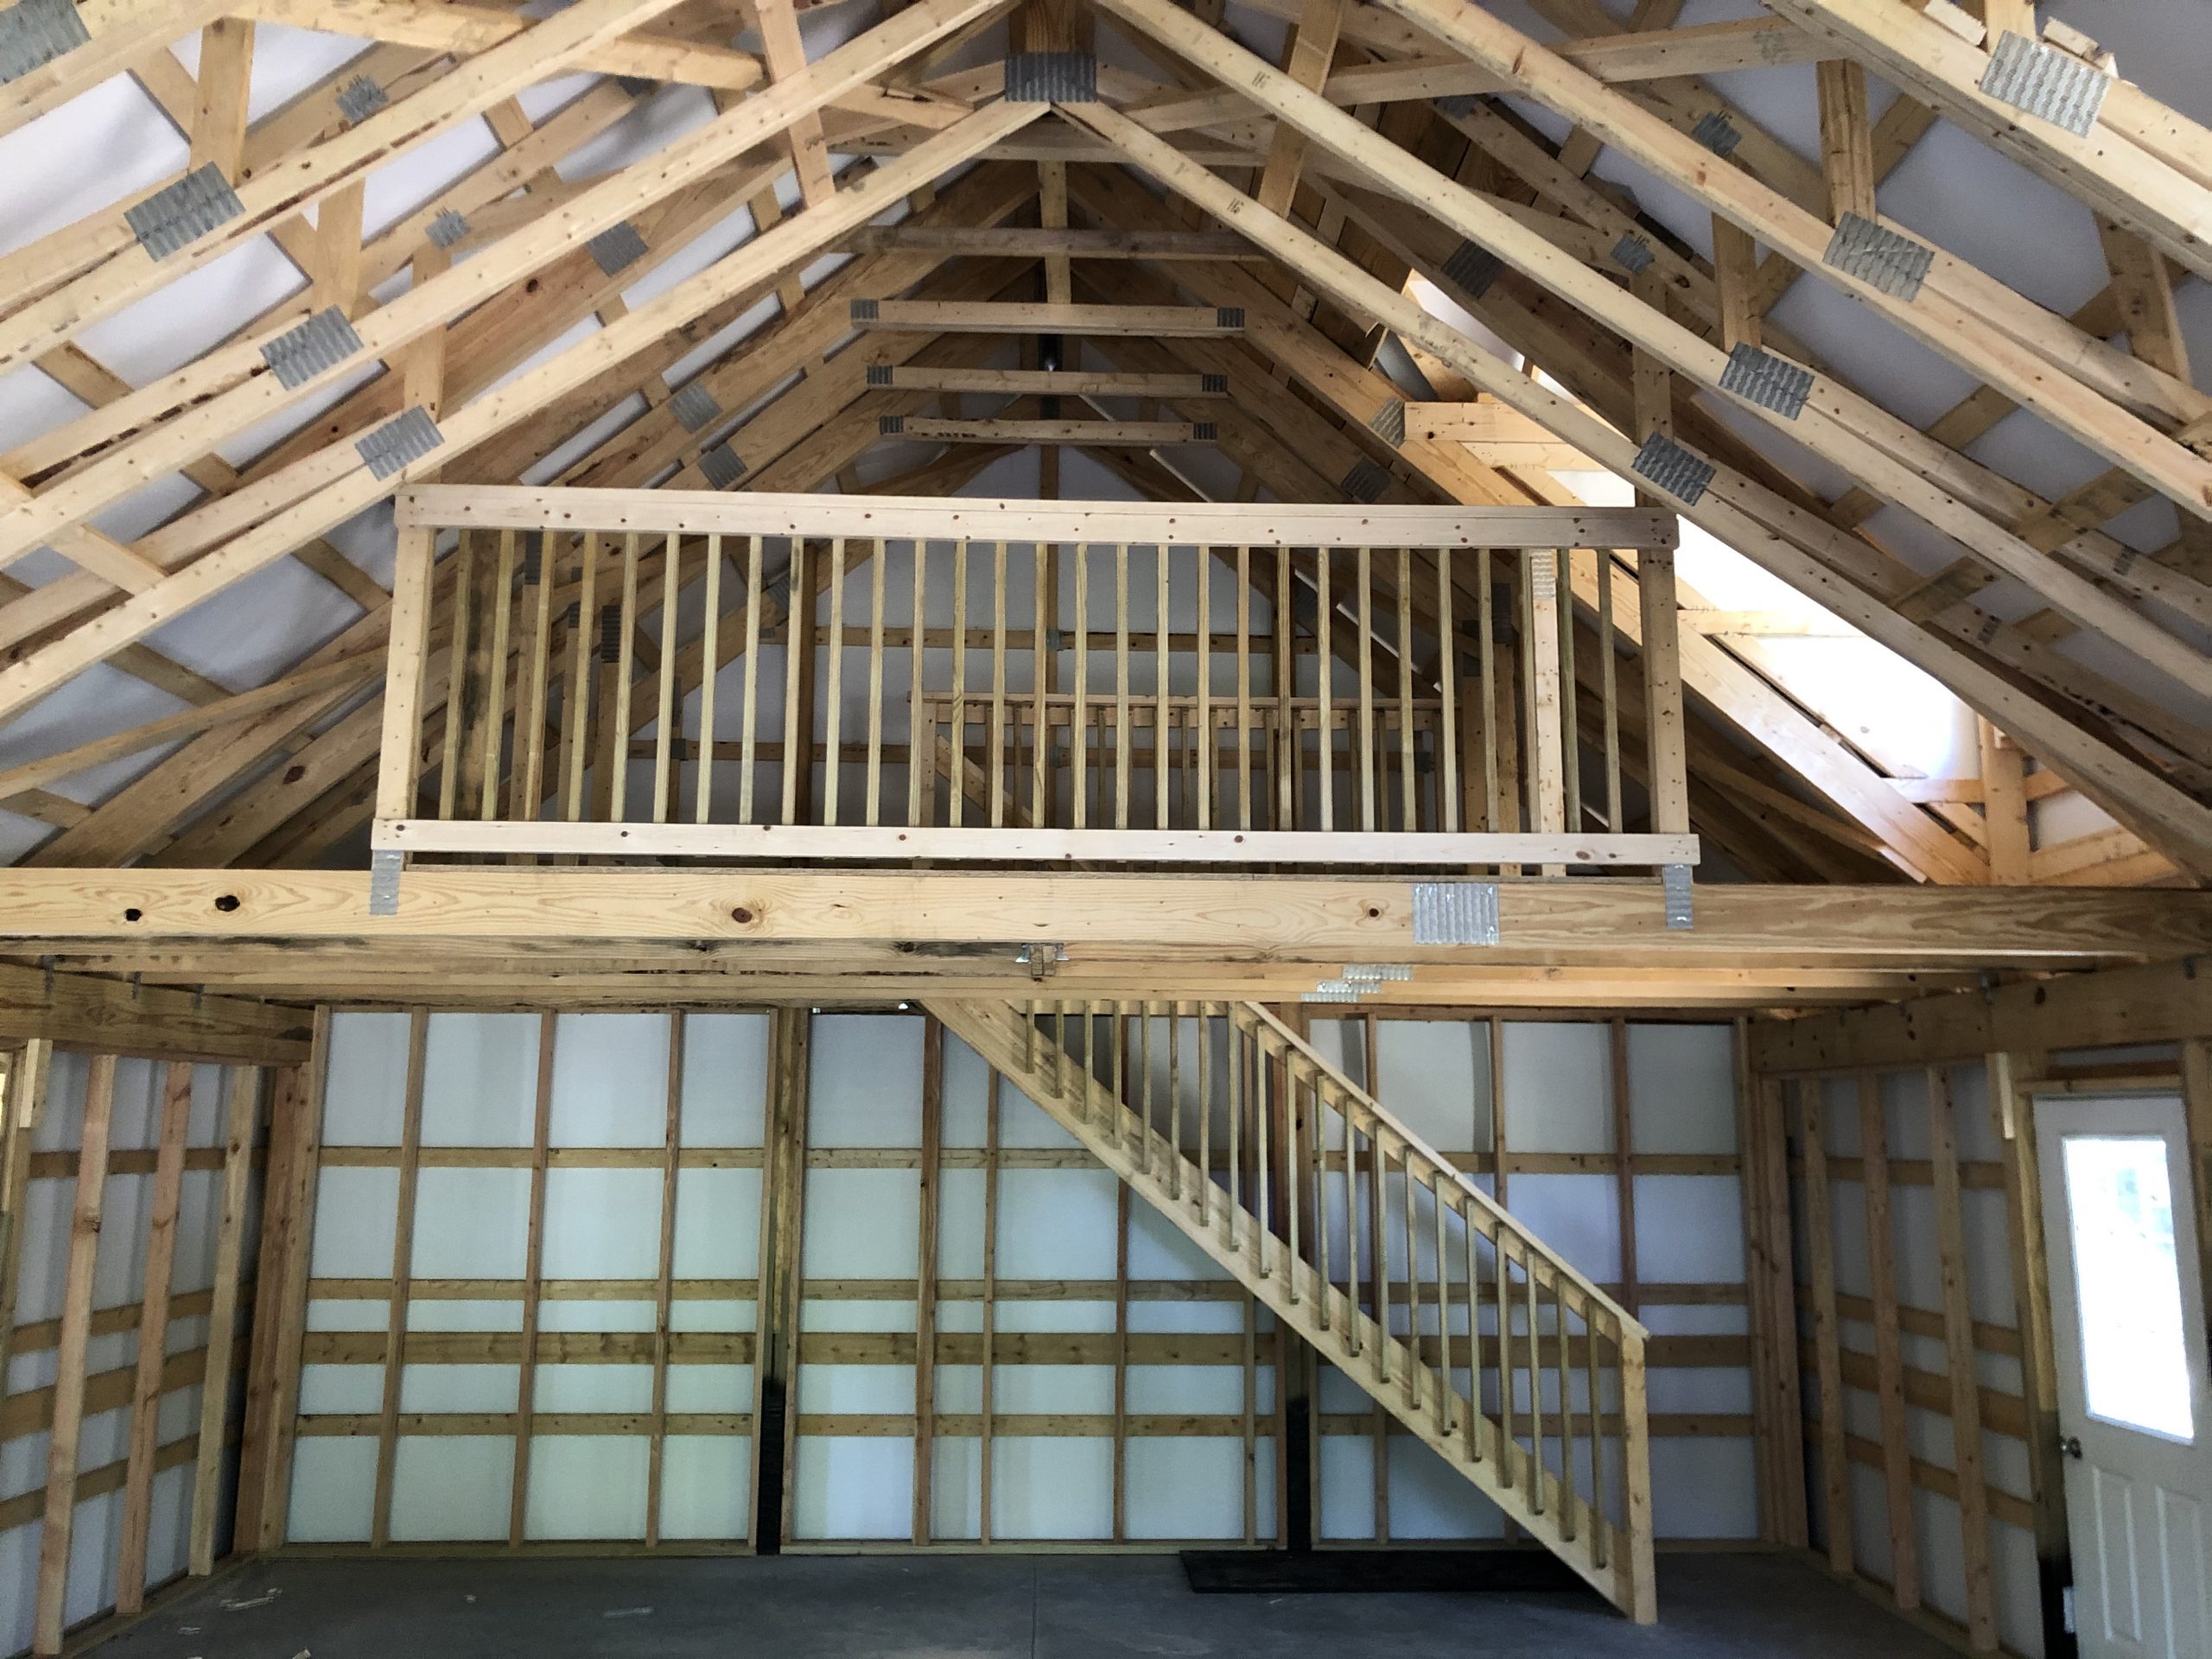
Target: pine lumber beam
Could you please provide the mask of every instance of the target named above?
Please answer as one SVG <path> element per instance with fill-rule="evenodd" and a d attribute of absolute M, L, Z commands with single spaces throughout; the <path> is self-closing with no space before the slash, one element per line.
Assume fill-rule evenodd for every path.
<path fill-rule="evenodd" d="M 1039 302 L 963 304 L 886 299 L 876 302 L 855 302 L 852 326 L 865 331 L 1001 334 L 1133 334 L 1148 337 L 1230 337 L 1242 332 L 1243 322 L 1217 308 L 1176 306 L 1084 305 Z"/>
<path fill-rule="evenodd" d="M 1073 370 L 935 369 L 897 365 L 890 370 L 890 387 L 905 391 L 1142 397 L 1164 399 L 1227 397 L 1231 394 L 1226 384 L 1213 384 L 1217 378 L 1198 372 L 1122 373 Z"/>
<path fill-rule="evenodd" d="M 2086 137 L 2024 112 L 1980 88 L 1999 41 L 1972 42 L 1898 0 L 1773 0 L 1770 9 L 1815 36 L 1827 40 L 1936 105 L 1948 118 L 2202 275 L 2212 276 L 2212 134 L 2123 82 L 2108 88 L 2099 122 Z"/>
<path fill-rule="evenodd" d="M 371 914 L 366 871 L 0 870 L 0 940 L 26 950 L 44 943 L 179 944 L 255 939 L 574 942 L 594 940 L 1001 943 L 1023 940 L 1288 951 L 1307 960 L 1449 961 L 1456 947 L 1414 946 L 1410 883 L 1354 878 L 1229 878 L 782 869 L 709 871 L 420 868 L 405 874 L 397 915 Z M 1668 930 L 1656 881 L 1501 883 L 1501 945 L 1479 947 L 1484 962 L 1522 961 L 1554 949 L 1586 963 L 1786 955 L 1942 963 L 2014 958 L 2059 965 L 2199 951 L 2212 944 L 2212 893 L 2171 891 L 1704 886 L 1694 928 Z"/>
<path fill-rule="evenodd" d="M 292 1064 L 305 1059 L 308 1024 L 302 1011 L 268 1003 L 73 973 L 0 963 L 0 1039 L 11 1043 L 49 1039 L 67 1047 L 128 1055 L 157 1055 L 219 1064 Z"/>
<path fill-rule="evenodd" d="M 1109 228 L 1079 229 L 1031 227 L 965 228 L 902 223 L 893 226 L 869 226 L 841 242 L 846 251 L 1039 258 L 1058 255 L 1075 258 L 1128 260 L 1264 259 L 1266 254 L 1229 232 L 1135 232 Z"/>
<path fill-rule="evenodd" d="M 883 435 L 921 442 L 1025 445 L 1071 443 L 1148 448 L 1160 446 L 1216 442 L 1211 425 L 1176 421 L 1141 421 L 1018 419 L 957 420 L 908 416 L 885 417 L 898 423 L 895 429 L 886 427 Z"/>
<path fill-rule="evenodd" d="M 149 6 L 137 0 L 84 0 L 73 9 L 90 37 L 85 43 L 18 77 L 0 90 L 0 137 L 11 132 L 119 73 L 168 51 L 169 46 L 230 11 L 235 0 L 158 0 Z"/>
<path fill-rule="evenodd" d="M 1937 676 L 1963 699 L 2119 805 L 2146 839 L 2200 873 L 2212 874 L 2212 810 L 2083 733 L 1963 651 L 1921 630 L 1864 589 L 1847 583 L 1736 503 L 1744 499 L 1768 507 L 1765 491 L 1718 476 L 1697 501 L 1680 504 L 1688 517 L 1854 626 Z M 1197 167 L 1131 121 L 1101 106 L 1067 105 L 1063 116 L 1109 138 L 1141 166 L 1225 222 L 1246 224 L 1340 302 L 1377 318 L 1624 476 L 1633 471 L 1633 448 L 1622 435 L 1430 315 L 1296 226 L 1260 211 L 1250 199 Z M 1797 515 L 1774 502 L 1785 523 Z M 1108 0 L 1118 10 L 1131 0 Z"/>

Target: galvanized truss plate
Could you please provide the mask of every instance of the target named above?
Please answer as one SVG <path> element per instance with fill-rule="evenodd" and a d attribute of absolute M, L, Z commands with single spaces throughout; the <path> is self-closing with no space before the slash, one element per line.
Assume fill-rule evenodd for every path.
<path fill-rule="evenodd" d="M 1738 342 L 1732 350 L 1728 364 L 1719 382 L 1720 390 L 1794 420 L 1802 412 L 1815 378 L 1808 370 L 1748 342 Z"/>
<path fill-rule="evenodd" d="M 1374 964 L 1346 964 L 1342 970 L 1342 976 L 1347 980 L 1357 982 L 1409 982 L 1413 976 L 1412 965 L 1404 963 L 1377 963 Z"/>
<path fill-rule="evenodd" d="M 721 414 L 721 406 L 702 383 L 693 380 L 670 397 L 669 407 L 671 413 L 686 431 L 696 433 Z"/>
<path fill-rule="evenodd" d="M 888 364 L 869 364 L 865 370 L 865 384 L 870 388 L 887 388 L 895 385 L 895 366 Z"/>
<path fill-rule="evenodd" d="M 158 260 L 182 248 L 245 212 L 242 203 L 219 167 L 211 162 L 125 210 L 126 221 L 149 257 Z"/>
<path fill-rule="evenodd" d="M 586 248 L 604 275 L 613 276 L 646 256 L 649 248 L 633 225 L 626 221 L 610 226 L 587 240 Z"/>
<path fill-rule="evenodd" d="M 391 99 L 386 89 L 367 75 L 357 75 L 345 84 L 335 95 L 336 105 L 350 124 L 358 124 L 388 106 Z"/>
<path fill-rule="evenodd" d="M 1634 472 L 1687 505 L 1695 505 L 1715 474 L 1715 467 L 1662 434 L 1654 433 L 1645 440 L 1631 464 Z"/>
<path fill-rule="evenodd" d="M 601 607 L 599 614 L 599 636 L 597 652 L 601 663 L 609 664 L 620 663 L 624 641 L 623 614 L 620 603 L 610 603 Z"/>
<path fill-rule="evenodd" d="M 1246 326 L 1245 309 L 1240 306 L 1217 307 L 1217 327 L 1226 331 L 1243 331 Z"/>
<path fill-rule="evenodd" d="M 1823 256 L 1824 263 L 1884 292 L 1910 301 L 1917 295 L 1933 263 L 1934 250 L 1855 213 L 1847 212 L 1839 221 Z"/>
<path fill-rule="evenodd" d="M 1633 275 L 1639 274 L 1652 264 L 1656 257 L 1649 242 L 1643 238 L 1632 234 L 1624 234 L 1611 251 L 1610 257 L 1613 262 Z"/>
<path fill-rule="evenodd" d="M 1376 994 L 1380 987 L 1370 982 L 1356 982 L 1339 978 L 1319 981 L 1313 990 L 1303 994 L 1300 1001 L 1310 1003 L 1352 1003 Z"/>
<path fill-rule="evenodd" d="M 1440 269 L 1440 276 L 1470 299 L 1482 299 L 1503 268 L 1503 262 L 1495 253 L 1464 238 Z"/>
<path fill-rule="evenodd" d="M 1354 500 L 1370 504 L 1378 499 L 1389 482 L 1389 472 L 1363 456 L 1348 472 L 1340 482 L 1340 487 Z"/>
<path fill-rule="evenodd" d="M 398 849 L 376 849 L 372 852 L 369 896 L 369 912 L 373 916 L 392 916 L 397 913 L 400 884 L 403 865 L 403 855 Z"/>
<path fill-rule="evenodd" d="M 705 452 L 699 457 L 699 470 L 715 489 L 728 489 L 743 478 L 749 470 L 747 464 L 725 442 Z"/>
<path fill-rule="evenodd" d="M 1370 429 L 1394 448 L 1402 448 L 1406 435 L 1406 405 L 1402 400 L 1394 399 L 1383 404 L 1368 423 Z"/>
<path fill-rule="evenodd" d="M 261 353 L 280 385 L 289 390 L 296 388 L 362 349 L 362 341 L 342 311 L 334 307 L 315 314 L 295 327 L 264 344 Z"/>
<path fill-rule="evenodd" d="M 374 476 L 381 480 L 400 472 L 404 467 L 442 444 L 443 435 L 426 410 L 418 405 L 409 407 L 399 415 L 357 439 L 355 447 Z"/>
<path fill-rule="evenodd" d="M 880 301 L 872 299 L 855 299 L 850 302 L 849 320 L 855 323 L 874 321 L 878 320 L 880 315 Z"/>
<path fill-rule="evenodd" d="M 1693 888 L 1691 867 L 1686 864 L 1669 864 L 1662 867 L 1662 890 L 1666 928 L 1675 931 L 1688 930 L 1694 926 Z"/>
<path fill-rule="evenodd" d="M 1209 420 L 1192 423 L 1192 437 L 1193 442 L 1207 443 L 1215 442 L 1218 441 L 1218 429 L 1217 423 Z"/>
<path fill-rule="evenodd" d="M 90 41 L 90 34 L 72 0 L 19 0 L 19 3 L 0 9 L 0 83 L 12 82 Z"/>
<path fill-rule="evenodd" d="M 1699 143 L 1722 158 L 1729 157 L 1741 143 L 1744 135 L 1723 113 L 1716 110 L 1706 112 L 1693 126 L 1691 136 Z"/>
<path fill-rule="evenodd" d="M 1498 889 L 1497 882 L 1453 881 L 1412 883 L 1414 941 L 1417 945 L 1497 944 L 1501 938 Z"/>
<path fill-rule="evenodd" d="M 1094 53 L 1071 51 L 1067 52 L 1019 52 L 1007 54 L 1004 66 L 1004 97 L 1007 101 L 1027 103 L 1087 103 L 1098 101 L 1096 61 Z"/>
<path fill-rule="evenodd" d="M 1226 373 L 1201 373 L 1201 393 L 1208 395 L 1227 395 L 1229 389 L 1229 381 Z"/>
<path fill-rule="evenodd" d="M 1482 101 L 1478 94 L 1466 93 L 1448 95 L 1432 100 L 1433 108 L 1450 118 L 1464 118 L 1474 112 Z"/>
<path fill-rule="evenodd" d="M 427 227 L 426 235 L 433 245 L 442 249 L 448 249 L 456 245 L 469 233 L 470 227 L 467 220 L 460 213 L 448 208 L 439 213 Z"/>
<path fill-rule="evenodd" d="M 906 416 L 900 415 L 887 415 L 879 416 L 878 432 L 880 436 L 896 436 L 904 435 Z"/>
<path fill-rule="evenodd" d="M 2001 36 L 1978 86 L 1985 94 L 2077 135 L 2086 137 L 2097 120 L 2112 79 L 2094 66 L 2059 49 L 2007 30 Z"/>

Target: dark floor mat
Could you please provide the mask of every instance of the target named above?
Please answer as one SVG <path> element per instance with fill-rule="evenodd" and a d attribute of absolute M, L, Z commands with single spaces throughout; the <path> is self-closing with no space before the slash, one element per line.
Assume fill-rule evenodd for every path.
<path fill-rule="evenodd" d="M 1558 1559 L 1536 1549 L 1499 1548 L 1476 1550 L 1185 1551 L 1179 1555 L 1190 1588 L 1195 1592 L 1265 1594 L 1577 1591 L 1595 1596 L 1585 1581 Z"/>

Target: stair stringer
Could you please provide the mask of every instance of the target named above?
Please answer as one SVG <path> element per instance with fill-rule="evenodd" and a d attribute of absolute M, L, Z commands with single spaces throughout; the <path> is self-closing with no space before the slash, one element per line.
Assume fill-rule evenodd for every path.
<path fill-rule="evenodd" d="M 1650 1594 L 1638 1595 L 1632 1572 L 1636 1555 L 1627 1535 L 1548 1471 L 1544 1508 L 1531 1502 L 1530 1454 L 1503 1434 L 1497 1421 L 1470 1406 L 1410 1345 L 1332 1292 L 1332 1318 L 1322 1323 L 1320 1275 L 1214 1185 L 1202 1220 L 1199 1199 L 1208 1179 L 1160 1135 L 1147 1128 L 1132 1144 L 1137 1119 L 1080 1061 L 1068 1057 L 1007 1001 L 929 999 L 924 1007 L 1090 1151 L 1095 1158 L 1215 1261 L 1522 1529 L 1573 1569 L 1617 1608 L 1645 1623 L 1656 1616 Z M 1082 1089 L 1081 1110 L 1056 1086 L 1062 1077 Z M 1592 1529 L 1601 1529 L 1606 1545 L 1599 1565 L 1589 1548 Z M 1380 1347 L 1390 1357 L 1388 1378 L 1377 1378 L 1373 1357 Z M 1179 1164 L 1176 1185 L 1163 1177 Z"/>

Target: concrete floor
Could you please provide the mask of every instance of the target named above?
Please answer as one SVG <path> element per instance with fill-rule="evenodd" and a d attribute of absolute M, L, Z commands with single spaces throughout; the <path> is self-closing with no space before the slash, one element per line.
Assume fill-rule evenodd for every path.
<path fill-rule="evenodd" d="M 1127 1656 L 1264 1656 L 1268 1659 L 1400 1659 L 1440 1651 L 1505 1658 L 1662 1659 L 1933 1659 L 1949 1651 L 1800 1564 L 1769 1556 L 1688 1555 L 1662 1559 L 1662 1624 L 1638 1630 L 1589 1598 L 1558 1594 L 1193 1595 L 1173 1556 L 941 1556 L 687 1560 L 284 1560 L 251 1565 L 174 1602 L 99 1647 L 99 1659 L 378 1659 L 412 1655 L 458 1659 L 626 1659 L 690 1655 L 729 1659 L 1127 1659 Z"/>

